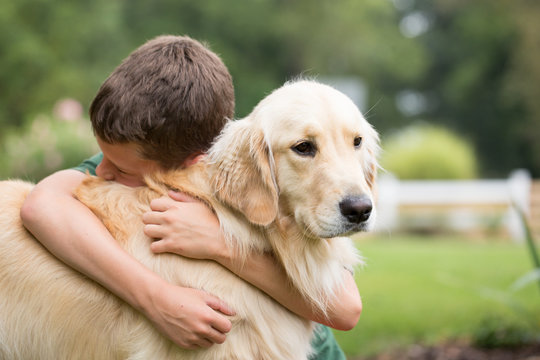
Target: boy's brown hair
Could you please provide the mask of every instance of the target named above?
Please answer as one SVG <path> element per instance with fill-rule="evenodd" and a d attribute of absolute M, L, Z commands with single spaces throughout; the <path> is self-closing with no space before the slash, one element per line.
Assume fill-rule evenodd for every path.
<path fill-rule="evenodd" d="M 90 116 L 94 132 L 102 140 L 109 143 L 137 143 L 140 147 L 142 157 L 155 161 L 165 169 L 179 168 L 188 156 L 208 149 L 228 119 L 233 118 L 234 108 L 234 90 L 231 77 L 226 67 L 218 56 L 198 42 L 188 37 L 176 36 L 160 36 L 149 41 L 134 51 L 113 71 L 100 88 L 90 107 Z"/>

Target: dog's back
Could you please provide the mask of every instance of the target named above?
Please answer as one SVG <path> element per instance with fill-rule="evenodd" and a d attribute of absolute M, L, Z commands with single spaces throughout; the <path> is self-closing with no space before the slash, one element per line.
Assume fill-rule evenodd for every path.
<path fill-rule="evenodd" d="M 127 358 L 117 342 L 121 335 L 112 333 L 109 327 L 111 321 L 107 321 L 107 317 L 116 318 L 123 315 L 117 311 L 123 307 L 119 301 L 103 289 L 61 263 L 40 245 L 23 226 L 19 214 L 20 208 L 28 192 L 32 189 L 33 185 L 19 181 L 2 181 L 0 185 L 0 224 L 2 231 L 0 238 L 0 359 L 33 359 L 88 358 L 90 353 L 95 358 Z M 115 331 L 127 333 L 130 329 L 122 329 L 116 326 Z"/>
<path fill-rule="evenodd" d="M 187 259 L 173 254 L 152 255 L 149 248 L 149 240 L 142 232 L 141 213 L 147 210 L 150 199 L 161 195 L 146 188 L 130 188 L 114 183 L 93 179 L 86 183 L 79 194 L 98 215 L 108 217 L 109 222 L 121 223 L 122 229 L 113 230 L 126 250 L 166 279 L 179 285 L 203 289 L 216 295 L 235 308 L 237 315 L 232 319 L 233 327 L 224 344 L 197 351 L 180 349 L 158 334 L 143 316 L 98 285 L 62 264 L 45 250 L 24 228 L 19 218 L 19 209 L 32 184 L 7 181 L 0 182 L 0 223 L 5 231 L 0 238 L 0 359 L 58 359 L 62 358 L 137 359 L 161 358 L 182 359 L 305 359 L 308 352 L 311 325 L 286 310 L 262 292 L 241 280 L 227 270 L 213 262 Z"/>

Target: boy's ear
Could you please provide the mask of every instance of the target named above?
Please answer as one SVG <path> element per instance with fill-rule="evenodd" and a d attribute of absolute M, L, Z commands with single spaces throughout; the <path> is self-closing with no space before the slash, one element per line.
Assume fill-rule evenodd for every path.
<path fill-rule="evenodd" d="M 255 130 L 248 119 L 234 121 L 228 124 L 212 148 L 210 154 L 210 161 L 212 169 L 212 184 L 218 199 L 243 213 L 250 222 L 265 226 L 269 224 L 276 218 L 278 211 L 278 190 L 273 169 L 273 156 L 261 130 Z"/>
<path fill-rule="evenodd" d="M 205 155 L 201 153 L 197 152 L 199 153 L 195 153 L 187 157 L 184 161 L 182 165 L 185 168 L 190 166 L 196 163 L 202 159 Z"/>

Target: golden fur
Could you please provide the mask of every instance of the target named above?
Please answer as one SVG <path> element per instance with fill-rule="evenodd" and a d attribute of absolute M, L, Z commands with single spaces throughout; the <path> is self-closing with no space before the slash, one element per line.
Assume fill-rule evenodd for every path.
<path fill-rule="evenodd" d="M 220 360 L 243 359 L 294 360 L 307 359 L 313 327 L 310 322 L 291 313 L 265 294 L 214 262 L 188 259 L 172 254 L 152 255 L 149 246 L 152 240 L 143 235 L 141 215 L 148 210 L 150 201 L 167 193 L 168 189 L 179 189 L 200 198 L 216 212 L 229 244 L 243 258 L 252 251 L 271 252 L 282 263 L 294 285 L 323 312 L 334 292 L 342 283 L 343 267 L 351 268 L 360 261 L 350 239 L 341 236 L 370 228 L 375 214 L 365 221 L 351 224 L 340 212 L 340 202 L 352 196 L 364 196 L 371 200 L 376 173 L 377 134 L 347 97 L 330 87 L 309 81 L 299 81 L 284 85 L 261 102 L 248 117 L 228 124 L 204 161 L 183 170 L 149 176 L 146 187 L 133 188 L 91 177 L 78 189 L 76 196 L 100 218 L 123 247 L 150 268 L 172 283 L 206 290 L 222 299 L 236 310 L 231 331 L 224 344 L 200 350 L 182 350 L 160 335 L 142 315 L 98 285 L 56 260 L 25 230 L 19 218 L 19 208 L 33 185 L 19 181 L 0 181 L 0 359 L 197 359 Z M 315 146 L 316 154 L 300 154 L 292 148 L 306 140 Z M 354 146 L 354 139 L 362 136 L 362 146 Z"/>

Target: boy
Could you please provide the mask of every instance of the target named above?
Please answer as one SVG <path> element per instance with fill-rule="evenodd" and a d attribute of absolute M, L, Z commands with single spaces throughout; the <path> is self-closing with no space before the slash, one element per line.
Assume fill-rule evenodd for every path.
<path fill-rule="evenodd" d="M 231 78 L 220 58 L 197 42 L 185 37 L 162 36 L 152 40 L 137 49 L 117 67 L 101 87 L 90 108 L 91 121 L 102 154 L 83 163 L 82 167 L 58 172 L 41 181 L 28 197 L 21 210 L 21 216 L 25 225 L 45 247 L 66 263 L 95 280 L 144 314 L 165 335 L 182 347 L 192 349 L 224 342 L 232 325 L 226 316 L 234 313 L 224 302 L 202 291 L 174 286 L 166 282 L 123 251 L 98 219 L 83 205 L 73 198 L 72 192 L 86 176 L 81 170 L 87 169 L 99 176 L 129 186 L 141 186 L 144 174 L 161 169 L 171 169 L 191 165 L 208 149 L 228 118 L 233 117 L 234 95 Z M 289 287 L 282 269 L 269 258 L 251 258 L 243 269 L 234 269 L 234 258 L 223 264 L 238 275 L 269 294 L 283 305 L 301 316 L 339 328 L 350 328 L 356 323 L 361 309 L 361 303 L 351 275 L 341 298 L 336 303 L 327 319 L 314 312 L 295 290 Z M 176 248 L 165 244 L 177 244 L 183 235 L 163 222 L 163 217 L 170 220 L 170 224 L 183 224 L 194 231 L 193 253 L 183 252 L 184 256 L 216 258 L 221 239 L 216 218 L 197 202 L 177 202 L 162 198 L 152 204 L 154 212 L 145 215 L 147 235 L 163 240 L 156 243 L 154 250 L 182 253 Z M 336 346 L 330 337 L 330 346 Z"/>

